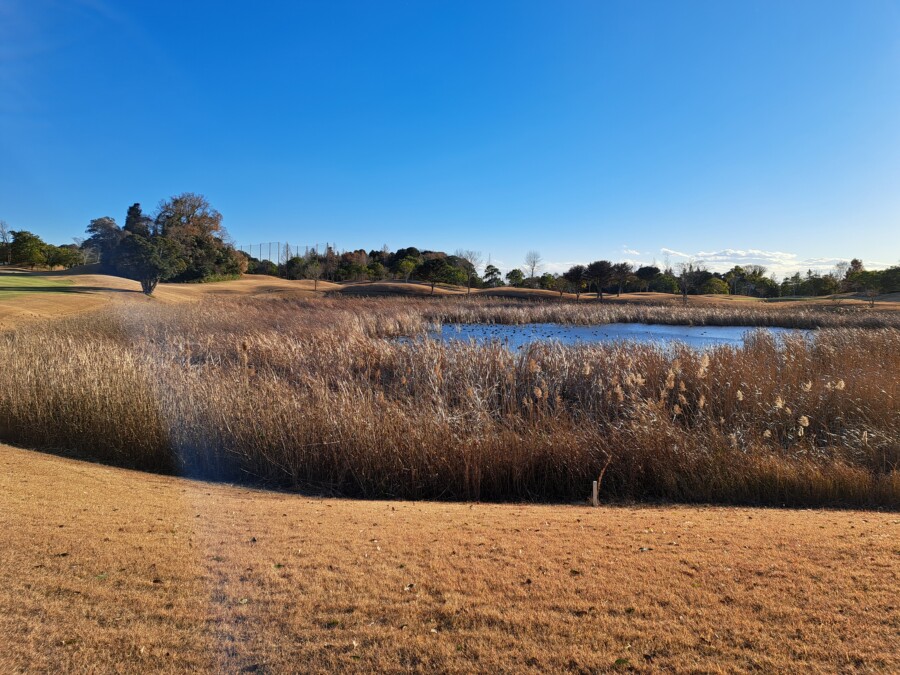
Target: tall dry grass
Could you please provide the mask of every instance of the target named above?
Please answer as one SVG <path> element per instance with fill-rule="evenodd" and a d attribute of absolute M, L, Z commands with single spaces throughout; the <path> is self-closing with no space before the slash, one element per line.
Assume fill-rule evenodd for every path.
<path fill-rule="evenodd" d="M 455 299 L 443 299 L 437 302 L 417 301 L 415 309 L 431 320 L 442 322 L 517 324 L 534 323 L 553 323 L 577 325 L 591 325 L 613 323 L 645 323 L 650 324 L 778 327 L 808 329 L 828 327 L 863 328 L 900 328 L 900 313 L 893 311 L 874 311 L 867 307 L 818 305 L 807 307 L 790 307 L 754 303 L 724 307 L 692 304 L 685 305 L 637 303 L 619 304 L 592 302 L 572 303 L 568 302 L 474 298 L 463 303 Z"/>
<path fill-rule="evenodd" d="M 719 347 L 703 353 L 686 348 L 663 350 L 647 345 L 535 345 L 513 353 L 498 345 L 383 340 L 385 336 L 420 333 L 438 321 L 478 319 L 511 322 L 564 319 L 575 323 L 618 310 L 519 306 L 515 303 L 415 302 L 408 300 L 326 300 L 300 301 L 205 299 L 203 304 L 119 308 L 0 335 L 0 441 L 82 453 L 117 464 L 186 475 L 320 489 L 364 497 L 567 500 L 584 498 L 592 481 L 602 474 L 602 495 L 615 498 L 802 505 L 900 506 L 900 329 L 824 328 L 813 341 L 799 337 L 778 341 L 760 331 L 742 348 Z M 692 318 L 707 323 L 731 314 L 698 313 Z M 652 318 L 654 307 L 621 309 Z"/>

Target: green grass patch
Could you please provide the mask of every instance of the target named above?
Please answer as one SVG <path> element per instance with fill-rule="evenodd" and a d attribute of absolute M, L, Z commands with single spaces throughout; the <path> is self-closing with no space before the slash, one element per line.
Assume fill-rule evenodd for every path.
<path fill-rule="evenodd" d="M 0 274 L 0 300 L 6 299 L 27 293 L 44 292 L 65 292 L 73 282 L 68 279 L 59 279 L 23 274 Z"/>

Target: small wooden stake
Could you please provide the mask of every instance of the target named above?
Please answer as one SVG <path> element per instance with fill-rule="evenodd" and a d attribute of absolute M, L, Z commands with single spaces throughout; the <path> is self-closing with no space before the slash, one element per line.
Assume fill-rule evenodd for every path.
<path fill-rule="evenodd" d="M 595 507 L 599 506 L 598 491 L 598 481 L 592 481 L 592 493 L 591 504 Z"/>

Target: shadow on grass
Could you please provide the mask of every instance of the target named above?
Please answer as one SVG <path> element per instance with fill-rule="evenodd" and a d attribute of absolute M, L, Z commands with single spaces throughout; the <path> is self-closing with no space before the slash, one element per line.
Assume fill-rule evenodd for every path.
<path fill-rule="evenodd" d="M 8 286 L 0 284 L 0 297 L 5 293 L 11 294 L 40 293 L 81 293 L 104 292 L 129 293 L 127 294 L 141 293 L 141 290 L 116 288 L 101 286 L 80 286 L 74 287 L 61 285 L 35 286 Z"/>

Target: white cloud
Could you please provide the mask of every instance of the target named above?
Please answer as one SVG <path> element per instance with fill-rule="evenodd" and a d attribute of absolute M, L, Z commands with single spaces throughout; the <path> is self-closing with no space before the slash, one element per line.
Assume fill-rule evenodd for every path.
<path fill-rule="evenodd" d="M 792 275 L 796 272 L 804 273 L 808 270 L 821 273 L 831 272 L 839 262 L 849 262 L 849 258 L 835 257 L 811 257 L 803 258 L 794 253 L 779 251 L 768 251 L 757 249 L 724 249 L 716 251 L 699 251 L 692 254 L 665 247 L 661 248 L 657 256 L 623 247 L 623 256 L 612 262 L 630 262 L 635 268 L 652 264 L 662 268 L 667 257 L 673 266 L 688 260 L 702 262 L 707 269 L 714 272 L 725 272 L 737 265 L 760 265 L 765 267 L 769 274 L 774 274 L 779 279 Z M 592 259 L 572 261 L 545 261 L 540 271 L 561 274 L 576 264 L 587 265 Z M 888 263 L 864 260 L 866 269 L 883 269 L 892 265 Z"/>
<path fill-rule="evenodd" d="M 691 259 L 698 262 L 703 262 L 709 271 L 724 272 L 737 265 L 760 265 L 766 267 L 769 273 L 773 273 L 778 277 L 790 276 L 796 272 L 804 273 L 808 270 L 823 273 L 830 271 L 840 262 L 849 262 L 849 258 L 835 257 L 801 258 L 798 254 L 780 251 L 769 251 L 757 249 L 725 249 L 714 251 L 700 251 L 693 253 L 686 253 L 668 248 L 661 248 L 661 253 L 668 256 L 673 263 Z M 865 261 L 867 269 L 881 269 L 891 265 L 875 261 Z"/>
<path fill-rule="evenodd" d="M 675 250 L 663 247 L 659 250 L 664 256 L 679 257 L 687 259 L 693 256 L 689 254 L 685 254 Z"/>
<path fill-rule="evenodd" d="M 548 272 L 554 274 L 562 274 L 573 266 L 579 264 L 587 264 L 586 262 L 580 261 L 570 261 L 566 262 L 544 262 L 542 269 L 542 273 Z"/>

